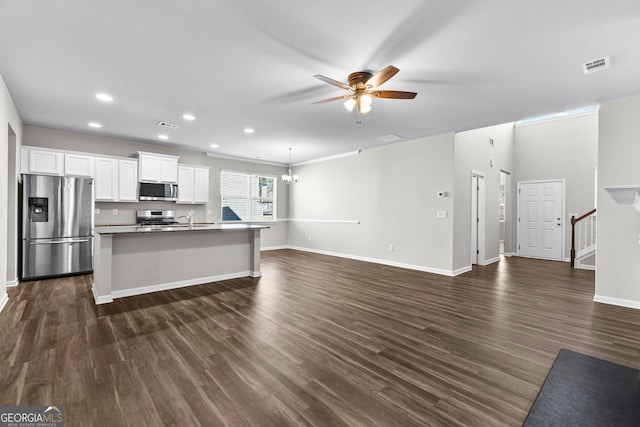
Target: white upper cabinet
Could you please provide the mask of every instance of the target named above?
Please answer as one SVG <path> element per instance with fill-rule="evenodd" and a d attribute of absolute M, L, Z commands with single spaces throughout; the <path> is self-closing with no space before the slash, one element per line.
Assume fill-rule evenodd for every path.
<path fill-rule="evenodd" d="M 194 170 L 194 203 L 208 203 L 209 193 L 209 168 L 199 168 L 195 167 Z"/>
<path fill-rule="evenodd" d="M 178 171 L 178 196 L 177 203 L 193 203 L 194 197 L 194 168 L 185 166 L 179 166 Z"/>
<path fill-rule="evenodd" d="M 169 183 L 177 183 L 178 179 L 178 157 L 144 152 L 138 152 L 139 164 L 139 180 L 142 182 Z"/>
<path fill-rule="evenodd" d="M 178 198 L 177 203 L 200 204 L 204 204 L 208 203 L 209 189 L 209 168 L 193 166 L 180 165 L 178 169 Z"/>
<path fill-rule="evenodd" d="M 138 202 L 138 161 L 134 160 L 118 160 L 118 200 L 124 202 Z"/>
<path fill-rule="evenodd" d="M 50 150 L 43 150 L 23 147 L 21 151 L 21 172 L 29 174 L 64 175 L 64 155 L 62 152 Z"/>
<path fill-rule="evenodd" d="M 95 159 L 95 177 L 94 188 L 96 201 L 133 202 L 138 202 L 137 186 L 138 184 L 138 165 L 136 160 L 99 157 Z"/>
<path fill-rule="evenodd" d="M 99 158 L 95 158 L 95 170 L 94 189 L 95 201 L 118 201 L 118 160 L 111 158 Z"/>
<path fill-rule="evenodd" d="M 64 154 L 64 176 L 73 176 L 94 177 L 94 158 L 93 156 L 78 154 Z"/>

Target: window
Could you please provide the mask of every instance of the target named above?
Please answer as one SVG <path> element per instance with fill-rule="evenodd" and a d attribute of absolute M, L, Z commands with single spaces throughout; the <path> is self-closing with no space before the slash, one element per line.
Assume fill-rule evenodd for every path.
<path fill-rule="evenodd" d="M 236 221 L 275 221 L 276 197 L 276 177 L 223 170 L 221 174 L 221 217 L 223 222 Z"/>

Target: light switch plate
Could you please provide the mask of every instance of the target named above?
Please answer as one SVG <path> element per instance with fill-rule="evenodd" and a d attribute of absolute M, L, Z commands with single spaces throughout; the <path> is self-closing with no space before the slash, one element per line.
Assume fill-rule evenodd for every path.
<path fill-rule="evenodd" d="M 446 219 L 447 217 L 447 211 L 437 211 L 437 218 L 440 219 Z"/>

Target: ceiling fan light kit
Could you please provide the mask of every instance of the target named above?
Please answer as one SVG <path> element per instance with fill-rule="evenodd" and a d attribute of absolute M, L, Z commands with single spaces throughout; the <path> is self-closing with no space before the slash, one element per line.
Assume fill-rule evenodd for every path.
<path fill-rule="evenodd" d="M 314 75 L 314 77 L 324 82 L 352 92 L 352 93 L 345 95 L 314 102 L 313 104 L 325 103 L 339 100 L 348 99 L 343 103 L 349 111 L 353 111 L 355 106 L 358 117 L 357 123 L 361 123 L 359 119 L 360 115 L 369 113 L 372 108 L 372 101 L 374 97 L 392 99 L 414 99 L 417 93 L 413 92 L 377 90 L 377 88 L 399 72 L 399 68 L 389 65 L 374 75 L 367 71 L 358 71 L 350 74 L 348 77 L 349 85 L 321 75 Z"/>

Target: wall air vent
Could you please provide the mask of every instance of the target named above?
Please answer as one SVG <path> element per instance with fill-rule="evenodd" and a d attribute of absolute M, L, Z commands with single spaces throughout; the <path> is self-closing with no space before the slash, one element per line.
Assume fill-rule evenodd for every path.
<path fill-rule="evenodd" d="M 609 56 L 590 61 L 586 63 L 582 64 L 582 67 L 584 74 L 588 74 L 603 70 L 609 68 L 610 68 L 610 60 Z"/>
<path fill-rule="evenodd" d="M 179 125 L 166 122 L 162 121 L 161 121 L 157 123 L 159 126 L 171 129 L 176 129 L 180 126 Z"/>

